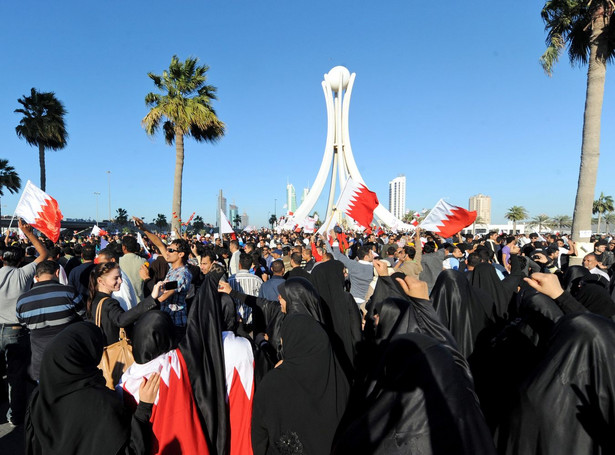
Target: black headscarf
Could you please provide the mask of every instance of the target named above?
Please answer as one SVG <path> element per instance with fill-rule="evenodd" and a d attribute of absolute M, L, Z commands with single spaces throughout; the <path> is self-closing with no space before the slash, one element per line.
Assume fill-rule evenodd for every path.
<path fill-rule="evenodd" d="M 219 275 L 208 274 L 200 288 L 188 316 L 186 335 L 180 342 L 178 347 L 186 363 L 194 396 L 202 422 L 203 427 L 211 453 L 223 454 L 227 453 L 230 438 L 229 419 L 222 337 L 223 330 L 220 297 L 218 290 Z"/>
<path fill-rule="evenodd" d="M 577 288 L 580 280 L 591 275 L 588 269 L 582 266 L 575 265 L 569 267 L 566 271 L 561 279 L 561 284 L 564 290 L 571 292 Z"/>
<path fill-rule="evenodd" d="M 456 270 L 444 270 L 439 275 L 430 295 L 435 310 L 440 320 L 448 329 L 455 339 L 460 352 L 467 358 L 472 354 L 476 340 L 482 330 L 494 321 L 494 306 L 493 299 L 483 291 L 472 286 L 463 273 Z"/>
<path fill-rule="evenodd" d="M 608 288 L 608 284 L 604 278 L 598 275 L 591 274 L 579 280 L 577 288 L 572 290 L 571 294 L 586 308 L 591 312 L 609 318 L 615 315 L 615 303 L 611 298 Z"/>
<path fill-rule="evenodd" d="M 137 364 L 143 364 L 148 362 L 162 354 L 172 350 L 174 347 L 174 325 L 169 315 L 158 310 L 152 310 L 141 315 L 135 324 L 133 331 L 132 343 L 133 347 L 133 355 Z"/>
<path fill-rule="evenodd" d="M 98 367 L 103 351 L 104 339 L 101 330 L 92 323 L 80 322 L 69 326 L 56 336 L 46 349 L 41 363 L 39 388 L 32 395 L 26 420 L 26 453 L 31 454 L 60 454 L 83 453 L 106 455 L 118 453 L 129 440 L 131 415 L 124 410 L 123 404 L 118 396 L 106 387 L 104 378 Z"/>
<path fill-rule="evenodd" d="M 493 299 L 495 304 L 496 316 L 502 319 L 508 319 L 508 308 L 513 294 L 520 280 L 515 277 L 509 276 L 503 280 L 500 280 L 494 267 L 488 263 L 481 263 L 474 268 L 471 279 L 471 284 L 476 287 L 488 293 Z"/>
<path fill-rule="evenodd" d="M 304 314 L 309 315 L 322 324 L 326 323 L 321 306 L 320 297 L 312 285 L 306 278 L 294 277 L 282 282 L 278 287 L 278 291 L 280 295 L 286 302 L 286 312 L 288 315 L 293 314 Z"/>
<path fill-rule="evenodd" d="M 545 455 L 566 453 L 577 454 L 615 454 L 615 348 L 615 326 L 610 320 L 589 313 L 561 317 L 554 329 L 547 353 L 521 389 L 519 401 L 508 422 L 499 432 L 498 443 L 501 453 L 511 454 L 541 454 Z"/>
<path fill-rule="evenodd" d="M 344 411 L 348 394 L 346 378 L 335 360 L 329 339 L 323 328 L 312 317 L 302 314 L 294 314 L 286 316 L 282 328 L 283 352 L 284 362 L 265 376 L 255 394 L 253 411 L 252 432 L 252 442 L 255 455 L 275 453 L 279 453 L 276 448 L 283 441 L 294 439 L 296 446 L 302 446 L 305 454 L 329 454 L 335 430 Z"/>
<path fill-rule="evenodd" d="M 453 358 L 450 350 L 432 337 L 416 333 L 394 336 L 387 345 L 374 370 L 374 375 L 367 393 L 349 420 L 341 426 L 336 436 L 333 454 L 367 453 L 372 454 L 427 454 L 440 455 L 495 454 L 495 449 L 472 388 L 471 381 Z"/>
<path fill-rule="evenodd" d="M 357 350 L 357 345 L 361 339 L 361 315 L 352 295 L 344 290 L 345 280 L 343 272 L 344 266 L 340 261 L 330 260 L 313 269 L 311 275 L 311 281 L 322 300 L 325 317 L 331 321 L 332 330 L 329 335 L 336 336 L 343 349 L 344 356 L 350 367 L 353 368 Z M 335 349 L 336 354 L 342 362 L 342 353 Z"/>

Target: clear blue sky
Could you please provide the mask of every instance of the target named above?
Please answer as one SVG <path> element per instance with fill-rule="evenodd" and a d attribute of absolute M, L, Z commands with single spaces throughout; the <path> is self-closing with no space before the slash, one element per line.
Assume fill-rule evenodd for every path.
<path fill-rule="evenodd" d="M 47 191 L 58 200 L 65 217 L 96 217 L 95 192 L 100 192 L 100 217 L 107 217 L 107 170 L 111 170 L 111 200 L 113 213 L 119 206 L 150 221 L 159 212 L 170 217 L 175 153 L 160 136 L 150 139 L 139 124 L 147 111 L 143 97 L 155 88 L 146 72 L 160 73 L 168 66 L 172 55 L 197 57 L 210 66 L 209 82 L 219 88 L 215 109 L 227 126 L 227 135 L 216 145 L 185 141 L 183 218 L 194 212 L 215 223 L 216 193 L 222 188 L 228 200 L 250 215 L 251 224 L 264 225 L 277 200 L 278 215 L 282 210 L 287 178 L 300 190 L 315 179 L 322 157 L 326 131 L 326 113 L 320 81 L 329 68 L 341 64 L 357 74 L 350 111 L 350 135 L 357 164 L 368 186 L 388 205 L 388 181 L 403 172 L 408 178 L 407 209 L 431 207 L 442 196 L 455 205 L 467 206 L 469 196 L 480 192 L 492 196 L 493 222 L 501 221 L 508 206 L 524 205 L 531 214 L 572 214 L 578 174 L 587 68 L 572 68 L 564 55 L 550 79 L 537 63 L 545 47 L 540 1 L 505 3 L 479 0 L 471 2 L 264 1 L 114 1 L 96 2 L 57 1 L 2 2 L 0 6 L 3 72 L 0 87 L 0 157 L 8 158 L 23 179 L 39 184 L 38 151 L 15 136 L 17 99 L 31 90 L 54 91 L 67 108 L 68 145 L 63 151 L 47 153 Z M 615 127 L 615 83 L 607 73 L 597 193 L 615 194 Z M 1 201 L 3 214 L 14 211 L 18 196 L 5 196 Z"/>

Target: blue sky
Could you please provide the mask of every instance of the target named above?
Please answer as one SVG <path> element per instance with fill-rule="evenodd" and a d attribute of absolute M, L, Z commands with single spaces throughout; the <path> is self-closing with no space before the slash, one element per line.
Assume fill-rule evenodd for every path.
<path fill-rule="evenodd" d="M 194 211 L 214 223 L 218 189 L 250 215 L 251 224 L 264 225 L 277 200 L 278 216 L 282 210 L 287 179 L 300 191 L 316 177 L 323 153 L 326 131 L 326 112 L 320 81 L 331 68 L 340 64 L 357 73 L 350 110 L 350 134 L 354 155 L 364 180 L 387 206 L 389 181 L 401 173 L 407 175 L 407 208 L 415 210 L 433 206 L 441 196 L 456 205 L 467 206 L 469 196 L 480 192 L 492 196 L 492 221 L 501 222 L 508 206 L 524 205 L 531 214 L 572 214 L 578 174 L 587 68 L 572 68 L 564 55 L 549 79 L 537 62 L 544 49 L 544 27 L 539 15 L 543 2 L 425 2 L 219 1 L 48 2 L 32 1 L 0 4 L 3 73 L 0 88 L 0 158 L 7 158 L 23 179 L 39 183 L 38 151 L 15 136 L 17 99 L 35 87 L 42 91 L 54 91 L 69 111 L 66 120 L 70 138 L 65 150 L 47 153 L 47 192 L 57 199 L 65 217 L 96 218 L 96 192 L 100 192 L 99 217 L 108 217 L 107 169 L 111 171 L 111 211 L 121 207 L 148 220 L 163 212 L 170 218 L 175 152 L 160 136 L 149 138 L 139 124 L 147 112 L 143 97 L 155 88 L 146 73 L 160 73 L 168 66 L 172 55 L 198 57 L 210 67 L 209 82 L 218 87 L 217 115 L 227 124 L 227 135 L 215 145 L 185 141 L 183 218 Z M 601 159 L 596 193 L 615 194 L 615 180 L 610 177 L 615 168 L 614 79 L 607 73 L 602 123 Z M 1 203 L 3 213 L 13 212 L 19 196 L 4 196 Z"/>

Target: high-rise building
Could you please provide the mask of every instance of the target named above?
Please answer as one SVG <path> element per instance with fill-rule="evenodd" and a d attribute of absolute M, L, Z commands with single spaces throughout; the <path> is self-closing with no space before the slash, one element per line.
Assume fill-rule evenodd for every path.
<path fill-rule="evenodd" d="M 227 202 L 226 198 L 223 196 L 223 192 L 220 188 L 219 192 L 217 204 L 217 209 L 216 218 L 217 226 L 221 226 L 220 213 L 221 210 L 226 216 L 227 214 Z"/>
<path fill-rule="evenodd" d="M 477 222 L 481 224 L 491 224 L 491 197 L 482 194 L 478 194 L 469 198 L 469 211 L 477 211 Z"/>
<path fill-rule="evenodd" d="M 290 212 L 294 213 L 295 212 L 297 208 L 296 199 L 296 194 L 294 186 L 288 182 L 286 190 L 286 197 L 287 213 Z"/>
<path fill-rule="evenodd" d="M 243 214 L 242 216 L 241 214 L 241 227 L 244 228 L 250 224 L 250 218 L 244 209 Z"/>
<path fill-rule="evenodd" d="M 236 225 L 235 219 L 239 216 L 239 212 L 238 207 L 234 204 L 230 204 L 229 207 L 229 221 L 234 228 Z"/>
<path fill-rule="evenodd" d="M 404 216 L 406 212 L 406 208 L 405 204 L 406 200 L 406 176 L 401 175 L 389 182 L 389 210 L 396 218 L 401 220 Z"/>
<path fill-rule="evenodd" d="M 301 197 L 300 202 L 303 203 L 309 193 L 309 188 L 304 188 Z"/>

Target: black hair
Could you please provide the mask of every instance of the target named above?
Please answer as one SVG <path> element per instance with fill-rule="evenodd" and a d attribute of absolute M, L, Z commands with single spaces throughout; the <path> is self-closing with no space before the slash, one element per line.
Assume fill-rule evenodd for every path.
<path fill-rule="evenodd" d="M 134 237 L 129 235 L 125 235 L 122 239 L 122 246 L 126 248 L 126 250 L 130 253 L 138 253 L 140 250 L 140 246 L 137 241 L 138 240 Z"/>
<path fill-rule="evenodd" d="M 433 253 L 435 250 L 435 244 L 433 241 L 429 241 L 428 243 L 427 241 L 423 247 L 423 249 L 424 253 L 429 254 L 429 253 Z"/>
<path fill-rule="evenodd" d="M 85 260 L 90 261 L 95 259 L 96 255 L 95 247 L 92 245 L 88 245 L 83 246 L 82 253 L 82 259 Z"/>
<path fill-rule="evenodd" d="M 279 274 L 285 270 L 285 267 L 282 260 L 278 259 L 279 260 L 274 260 L 271 264 L 271 269 L 272 273 L 277 274 Z"/>
<path fill-rule="evenodd" d="M 387 249 L 387 255 L 394 255 L 397 250 L 398 249 L 394 246 L 389 246 Z"/>
<path fill-rule="evenodd" d="M 240 255 L 239 259 L 239 263 L 242 269 L 247 270 L 249 270 L 252 264 L 253 260 L 252 255 L 248 254 L 249 253 L 241 252 Z"/>
<path fill-rule="evenodd" d="M 291 255 L 291 262 L 292 260 L 295 264 L 300 265 L 302 260 L 302 258 L 301 253 L 298 253 L 296 252 Z"/>
<path fill-rule="evenodd" d="M 371 249 L 372 251 L 371 246 L 367 245 L 363 245 L 358 249 L 357 254 L 356 256 L 360 259 L 358 260 L 364 260 L 365 256 L 369 256 Z"/>
<path fill-rule="evenodd" d="M 55 275 L 55 274 L 59 269 L 60 267 L 58 263 L 52 260 L 44 260 L 37 265 L 36 270 L 36 276 L 39 277 L 42 275 L 47 274 Z"/>
<path fill-rule="evenodd" d="M 481 263 L 481 259 L 478 253 L 474 252 L 468 255 L 467 262 L 467 266 L 470 267 L 470 266 L 475 267 L 479 264 Z"/>
<path fill-rule="evenodd" d="M 20 264 L 24 257 L 24 251 L 19 247 L 10 246 L 6 249 L 3 254 L 3 261 L 4 265 L 9 266 L 16 267 Z"/>
<path fill-rule="evenodd" d="M 111 260 L 113 260 L 118 263 L 120 257 L 117 253 L 113 248 L 108 247 L 106 248 L 105 248 L 99 252 L 99 255 L 102 255 Z"/>
<path fill-rule="evenodd" d="M 87 314 L 91 319 L 92 315 L 91 310 L 93 300 L 94 300 L 97 290 L 97 279 L 100 277 L 105 275 L 115 269 L 119 268 L 119 264 L 115 262 L 109 262 L 102 264 L 98 264 L 94 267 L 90 273 L 89 279 L 88 290 Z"/>
<path fill-rule="evenodd" d="M 406 244 L 403 249 L 405 253 L 410 259 L 414 259 L 416 254 L 416 250 L 414 247 L 407 245 Z M 390 247 L 389 249 L 393 248 L 394 247 Z"/>
<path fill-rule="evenodd" d="M 190 250 L 189 244 L 186 240 L 182 239 L 176 239 L 171 242 L 171 245 L 176 249 L 178 253 L 184 253 L 183 258 L 182 256 L 182 261 L 185 265 L 189 258 Z"/>

